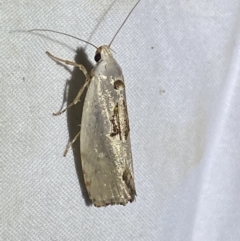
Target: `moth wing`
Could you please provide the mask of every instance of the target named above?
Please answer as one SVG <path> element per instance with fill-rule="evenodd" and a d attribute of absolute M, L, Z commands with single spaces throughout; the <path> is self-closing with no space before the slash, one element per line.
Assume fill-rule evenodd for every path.
<path fill-rule="evenodd" d="M 112 77 L 102 76 L 93 76 L 88 88 L 84 104 L 81 126 L 81 134 L 80 145 L 82 166 L 85 184 L 90 198 L 93 202 L 95 206 L 105 206 L 109 204 L 120 204 L 124 205 L 134 200 L 135 196 L 135 188 L 133 176 L 133 171 L 131 149 L 127 111 L 125 102 L 126 98 L 124 89 L 120 91 L 113 87 L 115 82 Z M 123 77 L 120 77 L 120 80 L 123 84 Z"/>

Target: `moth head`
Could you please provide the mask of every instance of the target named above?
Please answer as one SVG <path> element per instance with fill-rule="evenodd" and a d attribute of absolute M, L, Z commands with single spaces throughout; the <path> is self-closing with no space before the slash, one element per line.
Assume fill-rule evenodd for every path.
<path fill-rule="evenodd" d="M 112 54 L 110 49 L 109 46 L 105 45 L 101 45 L 103 46 L 98 47 L 96 51 L 95 56 L 94 58 L 97 63 L 101 61 L 101 60 L 105 60 L 110 57 L 112 57 Z"/>

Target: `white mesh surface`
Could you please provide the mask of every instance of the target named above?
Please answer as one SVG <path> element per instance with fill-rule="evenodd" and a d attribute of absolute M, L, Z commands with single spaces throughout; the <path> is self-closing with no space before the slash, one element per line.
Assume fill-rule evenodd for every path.
<path fill-rule="evenodd" d="M 142 0 L 130 17 L 112 45 L 117 60 L 122 67 L 125 78 L 130 123 L 137 196 L 137 201 L 126 206 L 112 206 L 105 208 L 96 208 L 85 204 L 83 193 L 77 143 L 65 159 L 62 155 L 69 138 L 76 134 L 80 123 L 79 106 L 59 117 L 53 117 L 52 112 L 58 111 L 64 98 L 64 90 L 67 80 L 69 93 L 67 100 L 72 100 L 83 79 L 81 73 L 69 67 L 65 68 L 46 57 L 45 50 L 64 59 L 73 60 L 79 47 L 77 58 L 90 68 L 95 52 L 94 48 L 76 40 L 61 35 L 45 33 L 8 33 L 12 30 L 27 30 L 35 28 L 47 28 L 65 32 L 90 41 L 96 45 L 107 44 L 133 6 L 134 1 L 85 1 L 73 0 L 35 1 L 25 0 L 19 1 L 5 0 L 0 4 L 1 31 L 0 36 L 1 68 L 0 95 L 0 177 L 1 193 L 0 224 L 1 240 L 64 240 L 112 240 L 221 241 L 240 240 L 240 180 L 239 176 L 240 168 L 240 81 L 240 2 L 235 0 L 226 1 L 168 0 Z"/>

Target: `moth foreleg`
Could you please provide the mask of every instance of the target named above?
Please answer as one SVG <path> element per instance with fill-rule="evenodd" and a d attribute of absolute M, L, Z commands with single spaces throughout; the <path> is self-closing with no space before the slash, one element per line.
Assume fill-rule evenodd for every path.
<path fill-rule="evenodd" d="M 62 62 L 66 64 L 67 65 L 69 65 L 77 67 L 81 70 L 88 80 L 89 76 L 88 73 L 86 69 L 83 65 L 67 60 L 62 59 L 55 56 L 51 54 L 47 51 L 46 54 L 52 59 L 58 62 Z"/>
<path fill-rule="evenodd" d="M 64 152 L 63 156 L 65 157 L 66 156 L 68 151 L 70 148 L 74 143 L 80 135 L 80 131 L 81 132 L 80 130 L 77 135 L 73 138 L 73 140 L 69 142 Z"/>

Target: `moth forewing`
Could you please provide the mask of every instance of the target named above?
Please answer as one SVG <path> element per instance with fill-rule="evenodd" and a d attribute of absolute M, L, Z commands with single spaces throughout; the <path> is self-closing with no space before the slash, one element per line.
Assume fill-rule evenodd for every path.
<path fill-rule="evenodd" d="M 128 117 L 126 105 L 125 86 L 121 68 L 113 57 L 108 46 L 99 47 L 96 56 L 99 52 L 102 58 L 93 69 L 90 74 L 91 78 L 85 99 L 81 125 L 81 134 L 80 147 L 83 173 L 86 186 L 90 198 L 93 202 L 95 206 L 105 206 L 111 204 L 120 204 L 124 205 L 134 200 L 136 194 L 134 182 L 130 138 Z"/>

